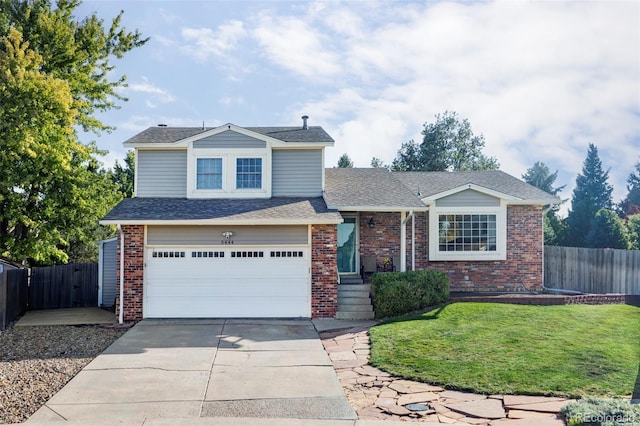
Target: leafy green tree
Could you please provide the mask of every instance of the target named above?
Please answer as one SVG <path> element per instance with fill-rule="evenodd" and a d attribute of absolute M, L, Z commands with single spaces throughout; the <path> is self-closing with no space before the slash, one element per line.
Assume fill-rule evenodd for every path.
<path fill-rule="evenodd" d="M 484 135 L 475 136 L 471 129 L 471 125 L 467 119 L 460 119 L 455 112 L 446 111 L 442 114 L 437 114 L 435 123 L 425 123 L 422 130 L 423 140 L 419 144 L 412 140 L 402 145 L 391 165 L 391 169 L 395 171 L 459 171 L 482 170 L 495 170 L 500 168 L 496 158 L 487 156 L 481 152 L 485 145 Z"/>
<path fill-rule="evenodd" d="M 640 214 L 629 216 L 626 223 L 627 231 L 629 238 L 629 248 L 633 250 L 640 250 Z"/>
<path fill-rule="evenodd" d="M 120 26 L 122 10 L 108 25 L 94 13 L 78 22 L 73 14 L 75 9 L 81 4 L 81 0 L 58 0 L 53 7 L 51 0 L 0 0 L 0 36 L 7 36 L 12 27 L 22 34 L 23 40 L 29 43 L 29 49 L 38 53 L 41 59 L 39 70 L 44 74 L 66 81 L 72 94 L 73 107 L 76 111 L 75 124 L 81 126 L 86 131 L 99 131 L 112 129 L 96 118 L 95 113 L 117 107 L 116 102 L 120 100 L 126 100 L 119 92 L 119 88 L 125 86 L 126 77 L 122 76 L 112 80 L 115 68 L 111 62 L 112 58 L 121 58 L 129 51 L 146 43 L 148 38 L 143 39 L 138 31 L 130 32 Z"/>
<path fill-rule="evenodd" d="M 604 170 L 595 145 L 589 144 L 587 156 L 583 163 L 582 172 L 576 177 L 576 185 L 572 195 L 572 205 L 567 218 L 567 228 L 563 243 L 565 246 L 587 247 L 587 237 L 591 229 L 593 220 L 599 210 L 612 208 L 612 186 L 607 183 L 609 172 Z"/>
<path fill-rule="evenodd" d="M 629 239 L 623 223 L 619 217 L 614 211 L 607 209 L 601 209 L 596 214 L 592 221 L 589 233 L 586 238 L 586 246 L 592 248 L 604 248 L 625 249 L 629 249 Z"/>
<path fill-rule="evenodd" d="M 626 197 L 618 204 L 617 209 L 618 212 L 621 217 L 626 218 L 633 215 L 640 214 L 640 160 L 635 165 L 635 171 L 630 174 L 627 180 L 627 187 L 628 193 Z"/>
<path fill-rule="evenodd" d="M 339 159 L 337 163 L 337 167 L 340 168 L 352 168 L 354 167 L 354 163 L 346 153 L 344 153 Z"/>
<path fill-rule="evenodd" d="M 53 6 L 48 0 L 0 0 L 0 171 L 0 256 L 23 263 L 40 264 L 66 262 L 81 245 L 96 240 L 97 221 L 121 198 L 107 173 L 101 170 L 96 156 L 104 154 L 93 144 L 79 143 L 76 128 L 97 132 L 111 129 L 94 117 L 94 113 L 116 107 L 116 102 L 123 99 L 117 90 L 125 84 L 124 76 L 112 81 L 114 70 L 111 60 L 146 42 L 137 32 L 130 33 L 120 27 L 120 13 L 105 30 L 103 21 L 94 14 L 78 22 L 72 13 L 80 3 L 75 0 L 60 0 Z"/>
<path fill-rule="evenodd" d="M 380 159 L 376 157 L 372 157 L 370 164 L 371 167 L 374 168 L 388 168 L 388 166 L 384 164 L 384 162 Z"/>
<path fill-rule="evenodd" d="M 116 160 L 110 176 L 112 181 L 118 188 L 123 197 L 128 198 L 133 197 L 134 191 L 135 165 L 135 152 L 129 149 L 124 160 L 124 165 L 122 165 Z"/>
<path fill-rule="evenodd" d="M 554 186 L 558 175 L 558 170 L 552 173 L 546 164 L 542 162 L 537 162 L 522 175 L 524 181 L 544 191 L 557 196 L 559 192 L 564 189 L 567 185 L 558 186 Z M 557 214 L 561 204 L 545 206 L 546 213 L 544 217 L 544 242 L 548 245 L 558 245 L 563 231 L 563 225 Z"/>

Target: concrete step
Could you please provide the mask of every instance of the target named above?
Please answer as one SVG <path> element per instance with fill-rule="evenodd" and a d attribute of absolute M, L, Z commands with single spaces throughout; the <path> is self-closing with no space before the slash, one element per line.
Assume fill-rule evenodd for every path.
<path fill-rule="evenodd" d="M 362 291 L 367 290 L 365 291 L 369 292 L 371 288 L 369 284 L 342 284 L 338 285 L 338 292 L 345 291 Z"/>
<path fill-rule="evenodd" d="M 338 311 L 336 314 L 336 319 L 345 320 L 365 320 L 374 319 L 374 311 L 368 312 L 346 312 Z"/>
<path fill-rule="evenodd" d="M 339 313 L 340 311 L 347 312 L 372 312 L 373 308 L 371 304 L 365 305 L 366 304 L 350 305 L 344 305 L 338 304 L 338 308 L 337 309 Z"/>
<path fill-rule="evenodd" d="M 341 276 L 340 279 L 340 283 L 343 284 L 363 284 L 363 279 L 358 276 L 354 277 L 348 276 Z"/>
<path fill-rule="evenodd" d="M 355 305 L 371 305 L 371 301 L 368 295 L 364 296 L 358 295 L 355 296 L 339 297 L 338 300 L 338 306 Z"/>

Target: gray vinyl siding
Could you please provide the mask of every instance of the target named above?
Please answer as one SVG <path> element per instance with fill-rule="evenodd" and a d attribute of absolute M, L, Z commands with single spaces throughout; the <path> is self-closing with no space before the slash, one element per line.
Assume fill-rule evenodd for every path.
<path fill-rule="evenodd" d="M 117 268 L 117 261 L 116 263 L 117 255 L 117 240 L 110 241 L 106 241 L 103 245 L 102 250 L 102 258 L 101 260 L 103 265 L 102 272 L 103 276 L 102 281 L 102 305 L 106 307 L 110 307 L 114 305 L 117 289 L 117 280 L 116 276 Z"/>
<path fill-rule="evenodd" d="M 272 196 L 322 196 L 323 155 L 322 150 L 274 150 L 272 153 Z"/>
<path fill-rule="evenodd" d="M 206 137 L 193 142 L 193 147 L 196 148 L 265 148 L 266 144 L 264 141 L 247 136 L 233 131 L 228 130 L 218 134 Z"/>
<path fill-rule="evenodd" d="M 500 199 L 492 196 L 468 189 L 439 199 L 435 202 L 437 207 L 495 207 L 500 206 Z"/>
<path fill-rule="evenodd" d="M 243 245 L 287 245 L 308 244 L 308 225 L 247 226 L 190 226 L 169 225 L 165 226 L 147 226 L 147 245 L 180 245 L 184 246 L 195 245 L 225 245 L 222 232 L 233 231 L 232 241 L 234 246 Z"/>
<path fill-rule="evenodd" d="M 136 197 L 152 197 L 185 198 L 187 190 L 187 150 L 155 150 L 151 151 L 143 150 L 138 150 L 137 167 L 136 171 L 137 175 Z"/>

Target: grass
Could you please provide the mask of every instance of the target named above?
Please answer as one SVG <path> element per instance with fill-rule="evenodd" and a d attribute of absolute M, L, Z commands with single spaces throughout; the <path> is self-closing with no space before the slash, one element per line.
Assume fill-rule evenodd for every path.
<path fill-rule="evenodd" d="M 520 394 L 577 397 L 584 396 L 627 397 L 640 391 L 640 308 L 626 305 L 598 305 L 537 306 L 482 303 L 454 303 L 419 314 L 398 318 L 371 328 L 371 364 L 398 376 L 461 390 L 467 390 L 488 394 Z"/>

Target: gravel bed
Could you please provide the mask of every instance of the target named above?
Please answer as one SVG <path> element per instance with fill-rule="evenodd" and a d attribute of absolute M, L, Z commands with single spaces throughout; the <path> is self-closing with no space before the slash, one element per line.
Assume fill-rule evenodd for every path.
<path fill-rule="evenodd" d="M 38 409 L 80 371 L 86 365 L 126 331 L 122 329 L 106 328 L 98 326 L 32 326 L 30 327 L 12 327 L 0 332 L 0 423 L 16 423 L 23 422 Z"/>

